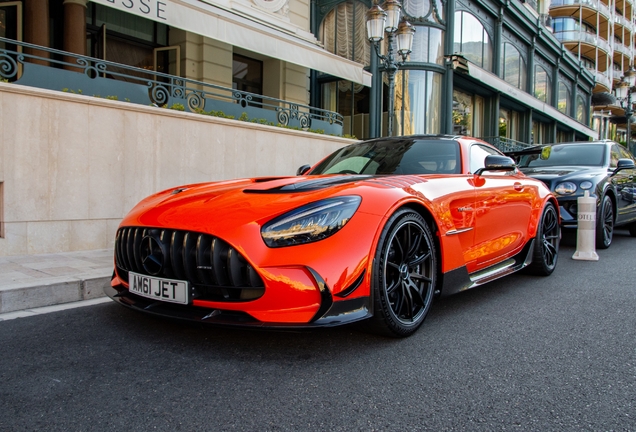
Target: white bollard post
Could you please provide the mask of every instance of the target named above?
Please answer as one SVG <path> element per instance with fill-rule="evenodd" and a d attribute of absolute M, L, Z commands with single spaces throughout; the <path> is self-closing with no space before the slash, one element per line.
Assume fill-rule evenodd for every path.
<path fill-rule="evenodd" d="M 578 215 L 577 228 L 577 249 L 572 258 L 576 260 L 581 260 L 598 261 L 599 257 L 595 250 L 596 226 L 596 198 L 590 197 L 587 189 L 584 196 L 577 199 L 577 211 Z"/>

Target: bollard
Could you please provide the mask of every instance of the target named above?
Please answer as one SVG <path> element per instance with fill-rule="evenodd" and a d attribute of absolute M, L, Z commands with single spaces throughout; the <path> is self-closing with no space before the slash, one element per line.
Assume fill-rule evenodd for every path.
<path fill-rule="evenodd" d="M 590 197 L 587 189 L 584 196 L 577 199 L 577 211 L 578 215 L 577 228 L 577 248 L 572 258 L 576 260 L 581 260 L 598 261 L 599 257 L 595 250 L 596 228 L 596 198 Z"/>

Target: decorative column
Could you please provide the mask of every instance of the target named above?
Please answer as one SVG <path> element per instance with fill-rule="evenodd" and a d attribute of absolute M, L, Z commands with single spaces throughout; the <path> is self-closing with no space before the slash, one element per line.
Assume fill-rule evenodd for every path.
<path fill-rule="evenodd" d="M 64 0 L 63 4 L 64 10 L 64 22 L 63 45 L 63 50 L 69 52 L 81 55 L 86 55 L 86 20 L 87 0 Z M 72 57 L 66 57 L 65 61 L 69 63 L 76 63 L 76 58 Z M 77 69 L 70 67 L 66 69 L 75 70 Z"/>
<path fill-rule="evenodd" d="M 24 38 L 25 42 L 50 48 L 49 27 L 49 0 L 25 0 L 24 5 Z M 26 48 L 25 53 L 45 58 L 49 58 L 49 53 L 46 51 Z M 48 61 L 42 60 L 28 59 L 32 63 L 39 64 L 48 66 Z"/>

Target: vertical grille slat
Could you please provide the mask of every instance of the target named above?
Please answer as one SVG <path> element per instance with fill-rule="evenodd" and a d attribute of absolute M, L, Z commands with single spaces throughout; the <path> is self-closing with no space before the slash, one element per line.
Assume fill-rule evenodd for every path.
<path fill-rule="evenodd" d="M 172 252 L 170 245 L 172 234 L 172 230 L 162 230 L 160 234 L 160 238 L 161 242 L 164 246 L 165 253 L 163 263 L 164 272 L 163 270 L 163 276 L 169 278 L 174 278 L 174 274 L 172 270 L 171 260 Z"/>
<path fill-rule="evenodd" d="M 240 256 L 235 249 L 230 247 L 228 254 L 228 266 L 230 270 L 229 274 L 232 285 L 236 287 L 246 286 L 245 279 L 242 274 L 242 270 L 246 266 L 241 264 Z"/>
<path fill-rule="evenodd" d="M 187 232 L 184 238 L 184 242 L 183 263 L 187 279 L 193 282 L 198 282 L 196 267 L 196 233 Z"/>
<path fill-rule="evenodd" d="M 115 254 L 116 264 L 121 268 L 123 268 L 122 249 L 123 242 L 122 239 L 122 234 L 123 230 L 119 230 L 116 235 L 115 244 Z"/>
<path fill-rule="evenodd" d="M 262 296 L 265 291 L 264 283 L 259 274 L 237 250 L 221 239 L 208 234 L 177 230 L 137 227 L 123 227 L 118 230 L 115 240 L 115 257 L 118 273 L 124 281 L 128 281 L 128 272 L 131 271 L 156 277 L 188 281 L 195 291 L 195 299 L 219 301 L 240 301 L 253 300 Z"/>
<path fill-rule="evenodd" d="M 247 264 L 247 270 L 249 282 L 251 287 L 259 288 L 263 287 L 263 283 L 261 278 L 260 278 L 258 274 L 251 265 Z"/>
<path fill-rule="evenodd" d="M 138 272 L 142 267 L 142 260 L 140 254 L 139 256 L 140 251 L 140 247 L 144 236 L 145 230 L 143 231 L 139 229 L 135 229 L 133 236 L 133 252 L 134 270 Z"/>
<path fill-rule="evenodd" d="M 177 279 L 185 279 L 186 275 L 183 263 L 184 261 L 183 255 L 184 247 L 183 248 L 184 240 L 184 233 L 181 231 L 173 231 L 171 239 L 171 261 L 172 267 L 174 274 Z"/>
<path fill-rule="evenodd" d="M 130 250 L 132 246 L 130 244 L 130 234 L 133 229 L 129 228 L 125 230 L 124 236 L 123 255 L 125 266 L 126 264 L 126 269 L 130 271 L 135 269 L 133 268 L 131 257 L 129 255 Z"/>
<path fill-rule="evenodd" d="M 229 246 L 219 239 L 215 238 L 213 241 L 212 251 L 212 263 L 216 280 L 217 285 L 226 286 L 230 286 L 230 281 L 228 276 L 227 267 L 227 257 Z"/>
<path fill-rule="evenodd" d="M 211 237 L 201 234 L 198 239 L 197 243 L 196 260 L 197 268 L 199 276 L 205 285 L 213 285 L 214 283 L 212 272 L 211 245 L 212 241 Z"/>

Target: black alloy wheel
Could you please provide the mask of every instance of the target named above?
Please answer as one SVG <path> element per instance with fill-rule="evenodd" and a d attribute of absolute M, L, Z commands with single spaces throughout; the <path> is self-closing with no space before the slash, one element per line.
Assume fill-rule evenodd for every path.
<path fill-rule="evenodd" d="M 612 200 L 608 195 L 604 195 L 601 204 L 597 218 L 596 233 L 596 247 L 599 249 L 605 249 L 609 248 L 612 242 L 614 229 L 614 212 Z"/>
<path fill-rule="evenodd" d="M 410 210 L 402 210 L 392 216 L 383 230 L 376 253 L 373 280 L 374 315 L 370 323 L 374 330 L 393 337 L 403 337 L 412 335 L 423 322 L 431 306 L 437 277 L 437 258 L 433 235 L 421 215 Z"/>
<path fill-rule="evenodd" d="M 560 239 L 560 228 L 558 216 L 554 203 L 548 202 L 544 208 L 535 239 L 533 254 L 533 262 L 528 268 L 531 273 L 544 276 L 550 275 L 554 270 L 557 264 Z"/>

